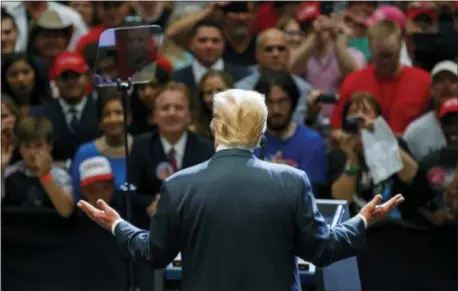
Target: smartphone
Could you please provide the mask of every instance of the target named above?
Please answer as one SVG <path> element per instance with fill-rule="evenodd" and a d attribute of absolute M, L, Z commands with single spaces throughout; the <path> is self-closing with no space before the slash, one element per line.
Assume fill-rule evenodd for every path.
<path fill-rule="evenodd" d="M 317 102 L 326 103 L 334 104 L 338 102 L 338 96 L 334 94 L 322 94 L 317 97 Z"/>

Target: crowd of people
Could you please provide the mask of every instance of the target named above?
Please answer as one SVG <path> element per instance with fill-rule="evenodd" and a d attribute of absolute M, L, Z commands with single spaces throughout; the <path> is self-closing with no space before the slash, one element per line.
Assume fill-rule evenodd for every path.
<path fill-rule="evenodd" d="M 100 197 L 125 214 L 125 195 L 129 195 L 132 222 L 141 228 L 148 228 L 150 216 L 155 213 L 162 182 L 175 172 L 208 160 L 215 151 L 211 129 L 213 94 L 232 88 L 254 90 L 264 94 L 269 111 L 264 149 L 253 152 L 273 163 L 286 164 L 306 171 L 316 198 L 347 200 L 353 215 L 378 192 L 386 199 L 402 192 L 407 199 L 390 218 L 391 223 L 414 229 L 431 229 L 456 225 L 458 211 L 458 46 L 455 52 L 442 42 L 442 52 L 432 42 L 425 47 L 425 39 L 451 40 L 458 32 L 458 3 L 454 1 L 431 2 L 409 1 L 385 3 L 373 1 L 319 2 L 193 2 L 129 1 L 18 1 L 2 3 L 1 32 L 1 129 L 2 211 L 52 215 L 64 222 L 79 214 L 75 204 L 82 199 L 94 204 Z M 124 75 L 119 65 L 124 56 L 114 49 L 101 57 L 97 55 L 99 37 L 106 28 L 153 24 L 161 27 L 163 41 L 157 49 L 154 70 L 146 73 L 147 83 L 133 85 L 126 108 L 122 94 L 113 87 L 98 88 L 94 82 L 94 75 L 105 75 L 115 79 Z M 370 148 L 367 136 L 375 132 L 379 127 L 393 137 L 392 147 L 379 146 L 386 140 L 376 140 Z M 395 160 L 397 166 L 389 169 L 382 160 Z M 456 227 L 446 229 L 456 236 Z M 130 156 L 126 164 L 125 144 Z M 135 186 L 125 192 L 126 183 Z M 382 178 L 374 173 L 385 172 Z"/>

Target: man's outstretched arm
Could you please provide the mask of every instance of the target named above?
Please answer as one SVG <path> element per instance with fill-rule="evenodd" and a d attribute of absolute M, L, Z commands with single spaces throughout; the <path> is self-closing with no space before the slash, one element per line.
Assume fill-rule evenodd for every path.
<path fill-rule="evenodd" d="M 123 253 L 130 259 L 137 261 L 146 261 L 155 268 L 163 268 L 176 257 L 179 251 L 180 240 L 179 235 L 179 222 L 176 208 L 174 209 L 172 201 L 164 183 L 161 193 L 161 198 L 159 202 L 157 211 L 151 218 L 150 231 L 142 230 L 134 226 L 121 218 L 119 214 L 102 200 L 97 201 L 97 208 L 84 201 L 80 201 L 78 205 L 89 217 L 107 230 L 111 230 L 116 238 Z"/>
<path fill-rule="evenodd" d="M 298 239 L 296 243 L 296 254 L 303 259 L 310 262 L 319 267 L 327 266 L 335 262 L 355 255 L 366 246 L 365 237 L 365 230 L 367 226 L 379 220 L 383 219 L 396 207 L 404 201 L 402 195 L 397 195 L 382 205 L 379 205 L 382 199 L 381 195 L 377 195 L 373 200 L 364 207 L 358 215 L 341 224 L 334 228 L 330 228 L 319 211 L 314 198 L 309 181 L 304 172 L 302 179 L 302 190 L 299 197 L 297 197 L 296 212 L 296 224 L 298 228 Z"/>

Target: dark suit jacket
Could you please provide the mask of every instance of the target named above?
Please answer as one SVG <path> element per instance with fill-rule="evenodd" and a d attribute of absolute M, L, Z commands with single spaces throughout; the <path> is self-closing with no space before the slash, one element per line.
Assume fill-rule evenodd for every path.
<path fill-rule="evenodd" d="M 133 214 L 134 222 L 141 227 L 147 227 L 149 223 L 149 218 L 146 214 L 146 208 L 153 202 L 155 195 L 159 193 L 163 182 L 158 176 L 157 169 L 160 164 L 167 161 L 167 156 L 164 150 L 158 132 L 141 134 L 135 137 L 129 161 L 128 178 L 129 183 L 136 187 L 136 194 L 133 199 Z M 192 133 L 188 132 L 186 147 L 183 159 L 182 168 L 186 168 L 200 163 L 210 158 L 214 152 L 214 147 L 211 142 Z"/>
<path fill-rule="evenodd" d="M 217 151 L 211 160 L 179 172 L 172 176 L 163 185 L 157 212 L 151 219 L 150 231 L 141 230 L 124 221 L 115 227 L 115 235 L 123 251 L 131 258 L 148 261 L 155 268 L 165 267 L 181 250 L 183 263 L 182 291 L 196 290 L 259 291 L 263 290 L 276 291 L 289 290 L 294 282 L 295 255 L 320 267 L 354 255 L 365 245 L 365 230 L 363 221 L 358 217 L 353 218 L 333 229 L 329 228 L 316 205 L 307 176 L 304 172 L 288 166 L 269 163 L 255 158 L 251 152 L 237 149 Z"/>
<path fill-rule="evenodd" d="M 91 141 L 100 136 L 99 122 L 96 103 L 92 95 L 89 95 L 80 120 L 80 124 L 78 130 L 75 135 L 69 128 L 65 118 L 65 115 L 57 99 L 51 100 L 33 109 L 31 115 L 38 117 L 45 117 L 50 120 L 53 126 L 54 136 L 54 141 L 52 155 L 54 160 L 63 161 L 73 158 L 79 146 L 84 143 Z"/>
<path fill-rule="evenodd" d="M 195 89 L 199 86 L 195 82 L 194 72 L 193 74 L 192 66 L 188 66 L 173 73 L 172 78 L 174 81 L 186 84 L 191 90 Z M 223 71 L 229 74 L 233 78 L 234 82 L 236 82 L 251 74 L 251 70 L 245 67 L 240 66 L 231 64 L 224 61 L 224 67 Z"/>

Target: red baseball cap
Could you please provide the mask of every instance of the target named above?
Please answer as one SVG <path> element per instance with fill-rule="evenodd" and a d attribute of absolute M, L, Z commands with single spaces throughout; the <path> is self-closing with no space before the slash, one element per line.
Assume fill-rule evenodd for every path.
<path fill-rule="evenodd" d="M 377 23 L 381 21 L 386 21 L 384 20 L 396 22 L 395 23 L 402 29 L 404 29 L 406 21 L 406 18 L 403 12 L 397 7 L 393 5 L 385 5 L 377 8 L 374 12 L 365 22 L 366 26 L 371 27 Z"/>
<path fill-rule="evenodd" d="M 320 3 L 318 2 L 303 2 L 296 11 L 295 17 L 298 22 L 301 23 L 312 21 L 317 17 L 320 15 Z"/>
<path fill-rule="evenodd" d="M 58 55 L 55 60 L 53 65 L 54 69 L 55 76 L 59 76 L 61 74 L 66 71 L 73 71 L 81 74 L 86 73 L 89 69 L 87 64 L 83 56 L 76 52 L 65 51 Z"/>
<path fill-rule="evenodd" d="M 436 20 L 438 15 L 436 11 L 427 3 L 423 2 L 415 2 L 410 5 L 406 12 L 406 15 L 408 19 L 413 19 L 419 16 L 420 15 L 424 14 L 430 17 L 431 19 Z"/>
<path fill-rule="evenodd" d="M 452 97 L 448 99 L 441 104 L 439 112 L 439 117 L 442 118 L 446 115 L 450 113 L 458 113 L 458 97 Z"/>

